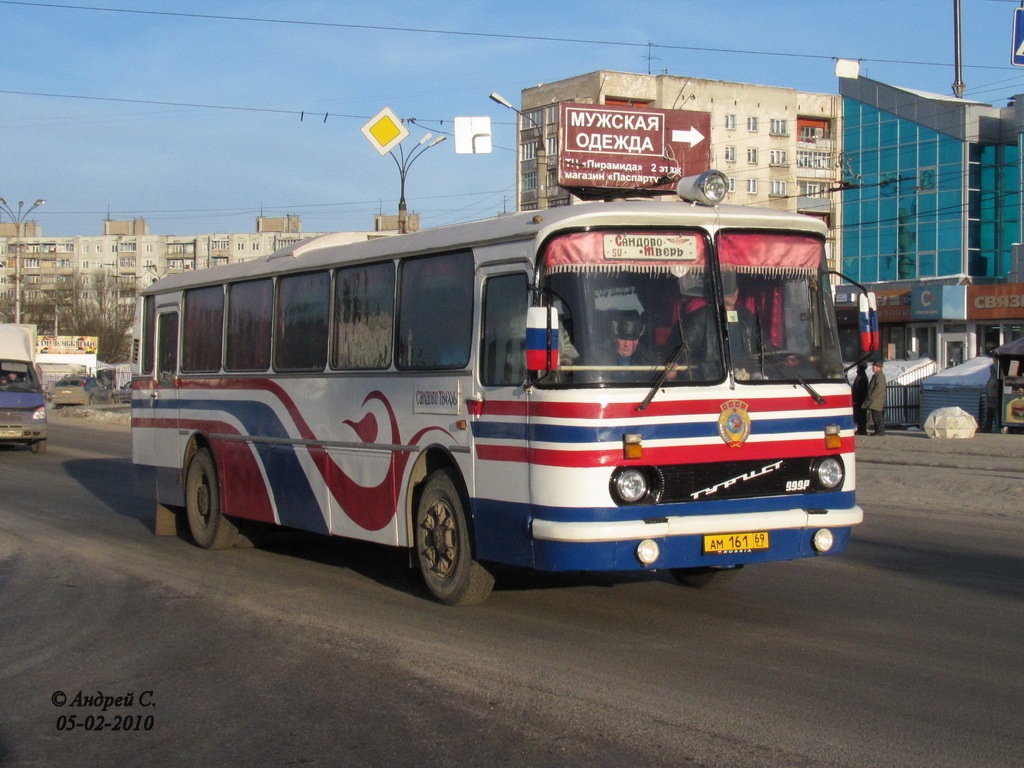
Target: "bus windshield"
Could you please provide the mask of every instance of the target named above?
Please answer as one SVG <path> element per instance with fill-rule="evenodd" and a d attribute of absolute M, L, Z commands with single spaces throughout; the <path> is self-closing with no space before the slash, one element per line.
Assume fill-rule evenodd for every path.
<path fill-rule="evenodd" d="M 668 384 L 709 384 L 724 381 L 728 372 L 736 382 L 789 381 L 801 383 L 844 379 L 844 375 L 823 262 L 822 240 L 797 233 L 721 232 L 713 242 L 704 232 L 648 230 L 642 231 L 591 231 L 565 234 L 548 242 L 543 257 L 543 280 L 559 313 L 562 334 L 561 364 L 556 375 L 538 382 L 543 385 L 648 386 L 660 377 Z"/>

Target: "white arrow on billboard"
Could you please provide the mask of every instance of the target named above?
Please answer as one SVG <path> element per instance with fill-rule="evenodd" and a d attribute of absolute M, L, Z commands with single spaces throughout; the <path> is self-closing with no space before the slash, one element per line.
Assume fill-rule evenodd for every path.
<path fill-rule="evenodd" d="M 671 141 L 674 143 L 689 143 L 691 148 L 702 141 L 705 137 L 700 131 L 693 127 L 688 130 L 672 130 L 671 135 Z"/>

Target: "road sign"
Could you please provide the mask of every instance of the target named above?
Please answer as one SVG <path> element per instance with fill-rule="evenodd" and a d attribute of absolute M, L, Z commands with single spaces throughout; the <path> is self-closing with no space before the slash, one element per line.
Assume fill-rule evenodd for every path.
<path fill-rule="evenodd" d="M 381 155 L 385 155 L 393 149 L 411 133 L 397 116 L 389 107 L 385 107 L 361 127 L 361 132 Z"/>
<path fill-rule="evenodd" d="M 1013 42 L 1011 56 L 1011 63 L 1015 66 L 1024 66 L 1024 7 L 1014 9 L 1013 36 Z"/>
<path fill-rule="evenodd" d="M 454 117 L 455 150 L 456 154 L 482 154 L 491 153 L 492 149 L 490 116 L 476 117 L 458 117 Z"/>

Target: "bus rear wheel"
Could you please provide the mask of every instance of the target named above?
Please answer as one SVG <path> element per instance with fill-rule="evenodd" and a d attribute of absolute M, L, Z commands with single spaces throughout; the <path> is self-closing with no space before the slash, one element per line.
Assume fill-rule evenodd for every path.
<path fill-rule="evenodd" d="M 682 568 L 670 569 L 670 573 L 678 583 L 691 588 L 716 588 L 724 586 L 736 578 L 743 565 L 732 567 L 716 567 Z"/>
<path fill-rule="evenodd" d="M 485 600 L 493 588 L 494 578 L 473 556 L 470 531 L 464 502 L 449 469 L 439 469 L 429 476 L 421 493 L 417 507 L 415 525 L 415 543 L 420 569 L 427 587 L 439 602 L 450 606 L 479 604 Z"/>
<path fill-rule="evenodd" d="M 223 549 L 231 547 L 234 541 L 236 530 L 234 523 L 222 514 L 220 509 L 219 486 L 215 465 L 211 453 L 205 449 L 201 449 L 192 458 L 189 464 L 186 479 L 186 505 L 188 524 L 194 540 L 201 547 L 207 549 Z"/>

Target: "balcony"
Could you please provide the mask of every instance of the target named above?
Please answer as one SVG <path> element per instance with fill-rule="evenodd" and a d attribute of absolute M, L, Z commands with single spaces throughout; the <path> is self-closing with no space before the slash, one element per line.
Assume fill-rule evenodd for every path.
<path fill-rule="evenodd" d="M 832 209 L 831 201 L 828 196 L 810 196 L 802 195 L 797 198 L 797 211 L 803 213 L 830 213 Z"/>

